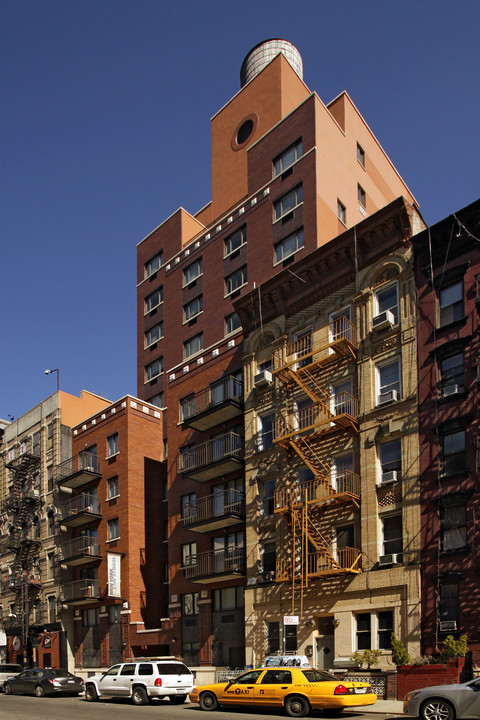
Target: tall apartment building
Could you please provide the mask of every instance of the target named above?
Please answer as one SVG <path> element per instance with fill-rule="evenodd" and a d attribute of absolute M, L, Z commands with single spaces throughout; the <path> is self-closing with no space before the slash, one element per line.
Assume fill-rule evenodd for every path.
<path fill-rule="evenodd" d="M 247 586 L 245 593 L 247 663 L 255 665 L 270 652 L 295 651 L 310 657 L 314 666 L 327 669 L 349 666 L 353 651 L 374 648 L 382 651 L 381 666 L 391 665 L 391 632 L 403 640 L 414 657 L 420 650 L 420 535 L 415 303 L 411 234 L 424 225 L 416 211 L 401 197 L 253 290 L 235 303 L 244 331 L 245 457 Z"/>
<path fill-rule="evenodd" d="M 418 295 L 418 341 L 420 460 L 422 517 L 422 651 L 430 654 L 440 647 L 446 636 L 466 633 L 473 661 L 480 664 L 480 635 L 478 618 L 480 611 L 480 530 L 478 524 L 480 509 L 479 481 L 480 475 L 480 199 L 414 236 L 416 282 Z"/>
<path fill-rule="evenodd" d="M 84 390 L 79 397 L 58 391 L 16 420 L 3 424 L 3 442 L 0 448 L 1 554 L 0 558 L 1 580 L 1 622 L 5 635 L 6 645 L 0 649 L 4 658 L 11 662 L 36 663 L 42 665 L 64 665 L 73 660 L 72 651 L 67 641 L 72 631 L 69 619 L 62 611 L 61 592 L 61 579 L 56 561 L 60 539 L 59 528 L 59 506 L 62 499 L 55 484 L 55 467 L 71 456 L 72 442 L 71 428 L 85 418 L 108 405 L 108 401 Z"/>
<path fill-rule="evenodd" d="M 157 407 L 129 395 L 104 407 L 72 428 L 72 454 L 55 468 L 55 480 L 59 491 L 65 498 L 58 508 L 58 522 L 61 530 L 57 553 L 62 579 L 61 604 L 64 614 L 71 618 L 69 641 L 74 658 L 76 671 L 106 668 L 129 657 L 164 654 L 161 625 L 166 613 L 160 588 L 165 570 L 160 561 L 158 550 L 165 538 L 165 529 L 161 521 L 165 480 L 163 468 L 163 437 L 161 412 Z"/>
<path fill-rule="evenodd" d="M 167 473 L 168 495 L 164 519 L 168 524 L 168 541 L 162 548 L 162 560 L 170 571 L 165 584 L 172 627 L 169 644 L 172 652 L 181 653 L 188 664 L 204 666 L 244 666 L 244 591 L 248 558 L 245 553 L 245 508 L 242 365 L 242 328 L 232 302 L 397 198 L 403 195 L 409 207 L 415 200 L 346 92 L 326 104 L 303 83 L 301 56 L 287 41 L 273 40 L 260 44 L 247 55 L 241 69 L 241 88 L 211 119 L 212 200 L 194 215 L 180 207 L 138 244 L 137 255 L 137 396 L 164 409 L 164 438 L 168 446 Z"/>

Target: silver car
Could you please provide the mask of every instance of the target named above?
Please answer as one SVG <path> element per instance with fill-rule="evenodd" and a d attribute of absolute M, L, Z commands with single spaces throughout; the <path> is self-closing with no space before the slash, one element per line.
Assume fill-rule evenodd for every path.
<path fill-rule="evenodd" d="M 403 703 L 403 709 L 404 713 L 422 718 L 422 720 L 451 720 L 463 718 L 480 718 L 480 677 L 471 681 L 460 684 L 449 684 L 429 687 L 409 692 L 405 697 Z"/>

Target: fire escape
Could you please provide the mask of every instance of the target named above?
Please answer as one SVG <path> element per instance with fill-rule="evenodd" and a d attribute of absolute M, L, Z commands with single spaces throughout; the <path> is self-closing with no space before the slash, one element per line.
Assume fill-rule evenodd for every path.
<path fill-rule="evenodd" d="M 39 486 L 35 487 L 35 480 L 40 468 L 40 444 L 35 444 L 30 440 L 21 444 L 18 452 L 12 451 L 6 466 L 10 472 L 9 492 L 3 503 L 3 511 L 9 515 L 11 520 L 10 531 L 3 541 L 3 551 L 14 553 L 9 568 L 9 573 L 3 582 L 3 589 L 8 592 L 13 592 L 15 596 L 14 611 L 11 615 L 11 627 L 21 626 L 24 650 L 28 645 L 28 637 L 30 609 L 41 588 L 40 575 L 35 569 L 35 561 L 39 557 L 40 541 L 34 533 L 34 522 L 35 516 L 42 504 Z"/>
<path fill-rule="evenodd" d="M 303 589 L 311 579 L 344 574 L 357 574 L 361 572 L 361 551 L 353 547 L 335 547 L 333 540 L 333 526 L 329 522 L 329 514 L 335 503 L 347 503 L 359 508 L 360 498 L 360 477 L 350 470 L 337 470 L 326 461 L 326 441 L 332 442 L 332 435 L 346 430 L 358 434 L 358 400 L 349 392 L 331 393 L 331 379 L 338 371 L 339 362 L 356 362 L 357 350 L 356 327 L 343 315 L 313 334 L 308 334 L 275 350 L 273 371 L 284 387 L 286 402 L 275 423 L 274 440 L 290 457 L 296 454 L 314 475 L 312 479 L 294 484 L 277 487 L 275 491 L 275 512 L 284 518 L 290 530 L 290 548 L 286 555 L 277 559 L 276 582 L 289 582 Z M 309 399 L 299 404 L 294 403 L 299 390 Z"/>

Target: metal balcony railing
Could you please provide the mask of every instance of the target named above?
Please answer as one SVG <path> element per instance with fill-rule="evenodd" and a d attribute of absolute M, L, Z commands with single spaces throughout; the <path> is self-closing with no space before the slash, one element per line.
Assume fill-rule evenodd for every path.
<path fill-rule="evenodd" d="M 228 376 L 195 393 L 193 397 L 185 399 L 181 404 L 182 421 L 185 422 L 197 415 L 219 406 L 230 400 L 241 401 L 243 394 L 243 382 L 232 376 Z"/>
<path fill-rule="evenodd" d="M 78 602 L 84 600 L 98 599 L 100 596 L 99 582 L 95 579 L 83 579 L 74 582 L 63 584 L 61 591 L 61 598 L 62 602 L 68 603 L 73 601 Z"/>
<path fill-rule="evenodd" d="M 335 353 L 341 356 L 349 353 L 354 354 L 357 348 L 357 328 L 347 317 L 343 316 L 336 319 L 313 333 L 289 342 L 286 346 L 278 348 L 274 351 L 273 360 L 273 371 L 277 373 L 281 368 L 293 365 L 300 367 L 327 359 Z"/>
<path fill-rule="evenodd" d="M 67 484 L 66 481 L 74 476 L 81 476 L 85 475 L 85 481 L 93 476 L 99 476 L 101 472 L 100 458 L 95 454 L 87 451 L 83 451 L 56 466 L 55 476 L 58 484 Z"/>
<path fill-rule="evenodd" d="M 317 402 L 292 412 L 275 420 L 274 425 L 274 440 L 278 440 L 284 437 L 301 435 L 307 431 L 313 432 L 318 426 L 329 424 L 343 426 L 345 417 L 355 422 L 358 415 L 358 400 L 347 392 L 342 392 L 333 398 L 329 408 L 324 402 Z"/>
<path fill-rule="evenodd" d="M 321 479 L 313 479 L 288 488 L 280 488 L 275 491 L 275 508 L 277 509 L 286 507 L 291 504 L 295 506 L 299 505 L 320 503 L 326 500 L 330 500 L 336 496 L 348 496 L 358 498 L 360 495 L 360 476 L 349 470 L 345 470 L 340 472 L 330 473 Z"/>
<path fill-rule="evenodd" d="M 236 433 L 232 432 L 228 432 L 223 435 L 196 446 L 183 449 L 179 457 L 179 468 L 182 473 L 193 471 L 197 469 L 226 459 L 232 457 L 239 458 L 243 457 L 244 442 L 242 437 Z"/>
<path fill-rule="evenodd" d="M 81 513 L 100 514 L 101 507 L 100 506 L 100 502 L 97 497 L 86 493 L 84 493 L 64 502 L 60 506 L 61 520 L 64 521 L 68 520 Z"/>
<path fill-rule="evenodd" d="M 61 559 L 65 561 L 71 558 L 74 558 L 82 556 L 100 556 L 100 545 L 97 538 L 94 538 L 90 536 L 82 536 L 64 543 L 60 548 Z"/>
<path fill-rule="evenodd" d="M 245 573 L 246 568 L 245 563 L 245 549 L 242 547 L 229 547 L 222 550 L 215 550 L 197 554 L 187 558 L 187 563 L 184 569 L 186 578 L 191 579 L 203 577 Z"/>
<path fill-rule="evenodd" d="M 245 516 L 245 501 L 243 492 L 238 491 L 234 489 L 228 489 L 222 492 L 213 494 L 186 504 L 184 507 L 184 515 L 182 519 L 184 527 L 194 524 L 199 523 L 230 514 L 241 515 Z"/>

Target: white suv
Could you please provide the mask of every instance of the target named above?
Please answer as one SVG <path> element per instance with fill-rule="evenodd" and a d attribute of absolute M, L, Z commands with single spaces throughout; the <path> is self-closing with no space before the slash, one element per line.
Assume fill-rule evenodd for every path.
<path fill-rule="evenodd" d="M 168 697 L 172 703 L 177 704 L 183 703 L 192 690 L 195 683 L 195 677 L 188 667 L 178 660 L 161 658 L 144 658 L 115 665 L 102 674 L 90 677 L 85 680 L 85 700 L 90 701 L 95 701 L 103 697 L 128 697 L 136 705 L 144 705 L 152 698 L 161 698 Z"/>

